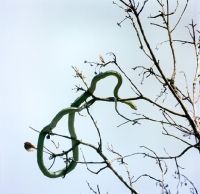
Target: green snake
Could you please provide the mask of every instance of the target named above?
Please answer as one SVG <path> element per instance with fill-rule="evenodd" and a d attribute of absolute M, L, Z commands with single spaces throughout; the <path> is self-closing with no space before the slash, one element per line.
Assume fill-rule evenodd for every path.
<path fill-rule="evenodd" d="M 62 176 L 64 176 L 75 168 L 77 164 L 75 161 L 78 161 L 79 157 L 79 153 L 78 146 L 75 146 L 77 142 L 75 142 L 77 141 L 72 139 L 72 148 L 74 145 L 73 154 L 73 161 L 69 165 L 69 166 L 63 169 L 53 172 L 47 169 L 45 165 L 44 164 L 43 157 L 44 141 L 47 134 L 51 132 L 56 126 L 60 119 L 67 114 L 69 114 L 68 119 L 68 129 L 71 137 L 75 139 L 77 139 L 77 138 L 74 126 L 75 113 L 80 111 L 84 109 L 85 106 L 80 106 L 81 104 L 85 102 L 87 98 L 91 96 L 94 92 L 96 88 L 97 82 L 109 76 L 113 76 L 117 78 L 118 82 L 114 89 L 114 98 L 117 100 L 121 99 L 118 95 L 118 91 L 122 84 L 122 78 L 120 74 L 118 72 L 114 71 L 107 71 L 103 73 L 100 73 L 93 78 L 91 82 L 91 84 L 87 91 L 86 91 L 78 98 L 71 104 L 71 107 L 61 110 L 53 119 L 50 124 L 43 128 L 39 135 L 37 147 L 37 161 L 40 169 L 43 173 L 46 176 L 50 178 L 56 178 Z M 137 110 L 137 108 L 132 102 L 128 101 L 120 101 L 130 106 L 133 109 Z"/>

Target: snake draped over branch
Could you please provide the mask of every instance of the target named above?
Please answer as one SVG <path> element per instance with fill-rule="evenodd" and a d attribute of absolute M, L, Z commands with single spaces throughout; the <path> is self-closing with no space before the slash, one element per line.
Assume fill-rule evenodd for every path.
<path fill-rule="evenodd" d="M 94 99 L 93 99 L 81 106 L 81 104 L 85 102 L 88 97 L 92 96 L 96 88 L 96 86 L 97 82 L 109 76 L 113 76 L 116 77 L 118 82 L 113 91 L 115 100 L 120 100 L 120 98 L 118 95 L 118 91 L 122 84 L 122 78 L 120 74 L 118 72 L 114 71 L 107 71 L 103 73 L 100 73 L 93 78 L 91 82 L 91 84 L 87 91 L 86 91 L 78 98 L 71 104 L 71 107 L 61 110 L 53 119 L 50 124 L 43 128 L 39 135 L 37 147 L 37 161 L 40 169 L 43 173 L 46 176 L 50 178 L 56 178 L 62 176 L 64 176 L 75 168 L 77 164 L 75 161 L 78 161 L 79 157 L 79 152 L 77 144 L 75 139 L 77 139 L 77 138 L 74 126 L 75 112 L 79 112 L 85 108 L 93 102 L 94 102 Z M 43 158 L 44 140 L 47 134 L 51 133 L 63 116 L 67 115 L 65 114 L 69 114 L 68 119 L 68 128 L 70 135 L 73 139 L 71 140 L 72 142 L 72 147 L 74 147 L 72 151 L 73 153 L 73 160 L 66 168 L 53 172 L 47 169 L 44 163 Z M 137 110 L 136 106 L 131 102 L 129 101 L 119 101 L 121 102 L 128 105 L 133 109 Z"/>

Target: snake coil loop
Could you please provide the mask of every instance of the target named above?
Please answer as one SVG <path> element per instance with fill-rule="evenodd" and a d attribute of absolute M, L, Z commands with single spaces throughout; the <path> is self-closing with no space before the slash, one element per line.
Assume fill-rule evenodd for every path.
<path fill-rule="evenodd" d="M 106 71 L 106 72 L 98 74 L 92 79 L 91 84 L 87 91 L 85 92 L 71 104 L 71 107 L 61 110 L 53 119 L 50 124 L 43 128 L 39 135 L 37 149 L 37 161 L 40 169 L 43 173 L 46 176 L 50 178 L 56 178 L 62 176 L 63 176 L 71 171 L 75 168 L 77 164 L 75 161 L 78 161 L 79 157 L 79 153 L 78 146 L 76 146 L 73 150 L 73 157 L 74 161 L 71 162 L 68 167 L 54 172 L 48 170 L 44 164 L 43 159 L 43 154 L 44 140 L 46 135 L 54 129 L 61 118 L 67 114 L 69 114 L 68 119 L 68 129 L 71 137 L 75 139 L 77 139 L 77 138 L 74 126 L 75 113 L 81 111 L 84 107 L 85 106 L 80 107 L 81 104 L 86 101 L 86 99 L 92 95 L 96 88 L 96 86 L 97 82 L 109 76 L 113 76 L 117 78 L 118 82 L 114 89 L 114 97 L 119 100 L 118 91 L 122 84 L 122 78 L 120 74 L 118 72 L 114 71 Z M 120 101 L 130 106 L 133 109 L 137 110 L 136 106 L 131 102 L 129 101 Z M 72 140 L 72 147 L 76 144 L 76 140 Z"/>

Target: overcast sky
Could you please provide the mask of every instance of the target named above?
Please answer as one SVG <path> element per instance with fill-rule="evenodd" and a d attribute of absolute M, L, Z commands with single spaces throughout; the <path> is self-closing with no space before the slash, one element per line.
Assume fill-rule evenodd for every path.
<path fill-rule="evenodd" d="M 118 63 L 132 80 L 143 92 L 154 100 L 159 93 L 160 89 L 153 78 L 148 78 L 141 86 L 141 70 L 133 71 L 134 66 L 144 65 L 149 68 L 152 64 L 139 48 L 139 44 L 136 34 L 129 21 L 125 21 L 120 29 L 117 23 L 124 19 L 125 13 L 111 1 L 105 0 L 64 1 L 42 0 L 17 0 L 11 1 L 0 0 L 0 108 L 1 112 L 0 161 L 0 193 L 4 194 L 17 193 L 24 194 L 57 193 L 61 194 L 70 193 L 92 193 L 86 182 L 87 180 L 95 190 L 98 183 L 101 193 L 130 193 L 108 168 L 98 175 L 92 174 L 86 169 L 85 165 L 77 165 L 76 169 L 67 175 L 65 179 L 60 178 L 52 179 L 45 177 L 37 166 L 36 152 L 30 153 L 26 152 L 23 146 L 25 140 L 37 145 L 38 134 L 29 128 L 30 126 L 40 131 L 48 124 L 59 111 L 70 106 L 73 101 L 83 93 L 76 93 L 75 85 L 83 85 L 80 80 L 74 77 L 75 73 L 71 66 L 76 66 L 87 77 L 86 81 L 89 85 L 94 75 L 95 68 L 83 62 L 86 61 L 99 62 L 99 54 L 103 56 L 106 62 L 113 58 L 105 53 L 112 52 L 116 54 Z M 110 159 L 117 157 L 106 150 L 107 143 L 112 144 L 115 150 L 124 155 L 139 152 L 147 151 L 138 147 L 143 145 L 152 149 L 162 156 L 166 156 L 164 148 L 172 155 L 176 155 L 184 149 L 185 145 L 169 137 L 162 136 L 162 127 L 158 124 L 144 122 L 140 125 L 127 124 L 117 127 L 125 121 L 115 111 L 113 103 L 98 102 L 90 108 L 100 129 L 103 140 L 103 149 Z M 168 44 L 160 45 L 159 50 L 155 49 L 157 44 L 167 40 L 167 33 L 162 29 L 150 25 L 150 21 L 162 24 L 162 19 L 151 20 L 147 16 L 159 14 L 157 1 L 149 0 L 141 16 L 146 34 L 167 77 L 172 74 L 172 59 Z M 187 75 L 190 92 L 195 71 L 195 55 L 193 46 L 174 43 L 177 54 L 178 73 L 177 83 L 185 92 L 185 83 L 184 78 L 180 71 L 184 71 Z M 196 0 L 190 0 L 185 14 L 173 35 L 173 39 L 191 40 L 186 27 L 194 18 L 194 23 L 200 24 L 199 14 L 200 2 Z M 200 160 L 199 155 L 196 150 L 190 150 L 179 162 L 180 166 L 184 168 L 181 172 L 193 182 L 200 192 L 200 170 L 199 166 Z M 131 174 L 135 178 L 144 173 L 148 173 L 161 180 L 161 173 L 155 161 L 139 156 L 135 156 L 128 159 Z M 75 123 L 78 138 L 97 145 L 98 135 L 89 117 L 77 116 Z M 106 97 L 113 96 L 113 89 L 116 83 L 115 78 L 107 78 L 99 83 L 95 94 L 100 97 Z M 156 193 L 160 193 L 160 188 L 156 186 L 156 182 L 144 177 L 133 186 L 141 193 Z M 160 112 L 143 101 L 134 101 L 138 108 L 137 113 L 144 114 L 161 119 Z M 174 192 L 178 182 L 173 180 L 173 175 L 176 168 L 174 162 L 169 162 L 169 169 L 166 179 Z M 123 98 L 135 97 L 130 85 L 125 79 L 118 95 Z M 133 120 L 136 111 L 123 104 L 118 104 L 119 111 Z M 83 151 L 88 161 L 102 161 L 95 152 L 82 146 Z M 67 127 L 67 116 L 58 125 L 54 132 L 68 134 Z M 60 142 L 60 151 L 70 149 L 70 141 L 62 140 L 55 138 L 55 142 Z M 182 0 L 175 17 L 170 19 L 172 28 L 186 3 Z M 176 103 L 170 96 L 166 101 L 167 106 L 181 112 L 180 107 L 175 107 Z M 127 181 L 126 170 L 115 161 L 114 166 Z M 101 70 L 118 70 L 113 64 Z M 54 170 L 63 168 L 63 161 L 55 165 Z M 48 146 L 55 152 L 54 144 L 46 141 Z M 170 6 L 172 12 L 175 8 L 175 0 Z M 189 193 L 189 189 L 185 187 L 181 193 Z M 46 166 L 52 165 L 47 156 Z M 94 170 L 98 170 L 99 166 L 90 166 Z M 194 139 L 187 140 L 194 144 Z M 79 159 L 83 161 L 82 154 Z M 81 114 L 86 115 L 86 110 Z M 200 29 L 199 24 L 196 29 Z"/>

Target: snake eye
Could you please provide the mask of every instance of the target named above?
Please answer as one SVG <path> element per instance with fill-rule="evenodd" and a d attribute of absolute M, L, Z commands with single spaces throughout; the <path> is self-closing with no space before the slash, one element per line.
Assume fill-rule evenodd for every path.
<path fill-rule="evenodd" d="M 48 139 L 50 139 L 50 135 L 49 134 L 45 137 Z"/>

